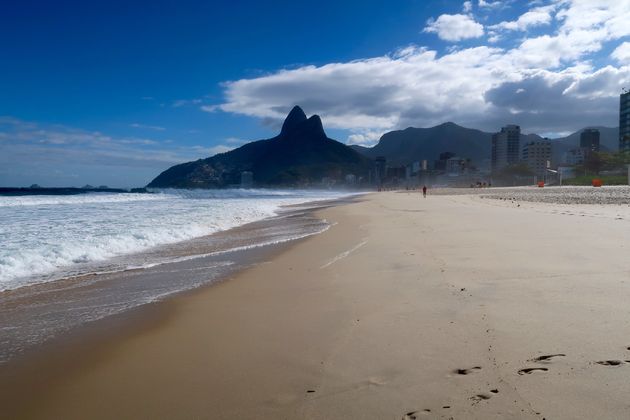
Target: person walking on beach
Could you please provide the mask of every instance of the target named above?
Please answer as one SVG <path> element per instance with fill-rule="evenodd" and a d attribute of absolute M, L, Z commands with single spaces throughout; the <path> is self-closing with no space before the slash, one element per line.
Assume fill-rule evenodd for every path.
<path fill-rule="evenodd" d="M 426 196 L 427 188 L 425 184 L 422 189 L 423 197 L 426 198 Z"/>

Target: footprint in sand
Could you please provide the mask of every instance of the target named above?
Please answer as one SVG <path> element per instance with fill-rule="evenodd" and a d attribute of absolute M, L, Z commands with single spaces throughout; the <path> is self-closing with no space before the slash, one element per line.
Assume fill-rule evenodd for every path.
<path fill-rule="evenodd" d="M 475 405 L 481 402 L 482 401 L 488 400 L 492 397 L 490 395 L 481 393 L 471 397 L 469 399 L 473 401 L 473 405 Z"/>
<path fill-rule="evenodd" d="M 544 371 L 544 372 L 548 371 L 548 368 L 542 368 L 537 367 L 533 368 L 528 368 L 520 369 L 518 372 L 519 375 L 530 374 L 537 371 Z"/>
<path fill-rule="evenodd" d="M 535 362 L 550 362 L 551 360 L 552 359 L 558 357 L 564 357 L 567 355 L 563 354 L 552 354 L 548 355 L 543 355 L 530 360 L 528 361 Z"/>
<path fill-rule="evenodd" d="M 624 363 L 623 361 L 619 360 L 605 360 L 603 361 L 597 361 L 596 363 L 600 365 L 607 366 L 618 366 Z"/>
<path fill-rule="evenodd" d="M 481 367 L 477 366 L 467 369 L 457 369 L 453 372 L 456 374 L 461 375 L 467 375 L 472 373 L 478 370 L 481 370 Z"/>
<path fill-rule="evenodd" d="M 415 411 L 411 411 L 405 414 L 402 418 L 402 420 L 414 420 L 418 419 L 418 413 L 422 414 L 427 415 L 431 413 L 431 409 L 425 409 L 421 412 Z"/>

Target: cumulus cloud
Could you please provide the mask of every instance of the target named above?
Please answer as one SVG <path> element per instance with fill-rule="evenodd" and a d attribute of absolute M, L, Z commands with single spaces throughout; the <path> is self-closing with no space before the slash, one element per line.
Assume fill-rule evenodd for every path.
<path fill-rule="evenodd" d="M 393 55 L 344 63 L 335 63 L 322 66 L 308 66 L 293 70 L 284 70 L 262 78 L 238 80 L 226 84 L 226 103 L 220 106 L 223 111 L 240 113 L 252 116 L 281 120 L 294 104 L 299 104 L 310 113 L 317 113 L 323 116 L 327 127 L 361 130 L 384 130 L 412 122 L 440 122 L 446 118 L 476 113 L 486 108 L 481 93 L 493 86 L 499 76 L 504 80 L 510 80 L 511 76 L 501 70 L 498 63 L 503 57 L 502 50 L 488 47 L 477 47 L 454 52 L 438 58 L 436 52 L 420 48 L 408 48 Z"/>
<path fill-rule="evenodd" d="M 472 1 L 465 1 L 463 4 L 462 9 L 464 13 L 468 13 L 472 11 Z"/>
<path fill-rule="evenodd" d="M 588 1 L 572 0 L 567 7 L 561 7 L 556 14 L 556 18 L 562 20 L 563 22 L 560 32 L 566 34 L 571 33 L 577 36 L 584 35 L 584 32 L 596 37 L 601 41 L 613 39 L 618 39 L 630 35 L 630 26 L 628 22 L 630 18 L 630 5 L 627 1 L 609 0 Z M 561 5 L 566 3 L 558 0 Z"/>
<path fill-rule="evenodd" d="M 515 21 L 504 21 L 498 24 L 490 26 L 490 29 L 503 30 L 517 30 L 524 31 L 532 27 L 550 24 L 552 20 L 552 13 L 556 7 L 552 5 L 553 6 L 539 7 L 535 8 L 523 14 Z"/>
<path fill-rule="evenodd" d="M 624 42 L 618 46 L 613 52 L 611 56 L 621 64 L 630 64 L 630 42 Z"/>
<path fill-rule="evenodd" d="M 353 133 L 349 135 L 346 144 L 353 144 L 365 146 L 372 146 L 376 144 L 380 138 L 384 133 L 383 131 L 367 131 L 360 133 Z"/>
<path fill-rule="evenodd" d="M 607 66 L 590 74 L 583 75 L 575 79 L 571 84 L 564 92 L 567 95 L 585 99 L 607 98 L 613 96 L 616 100 L 616 96 L 627 83 L 630 79 L 630 66 L 618 68 L 611 66 Z"/>
<path fill-rule="evenodd" d="M 484 26 L 477 22 L 469 15 L 458 14 L 452 15 L 444 14 L 439 16 L 436 20 L 430 19 L 423 31 L 430 33 L 436 33 L 440 39 L 448 41 L 458 41 L 473 38 L 478 38 L 484 34 Z"/>
<path fill-rule="evenodd" d="M 615 125 L 619 87 L 626 86 L 630 77 L 628 61 L 623 62 L 628 46 L 620 43 L 630 33 L 630 25 L 621 25 L 621 21 L 630 22 L 630 5 L 626 2 L 607 1 L 591 2 L 560 0 L 553 2 L 554 9 L 543 9 L 555 18 L 548 34 L 504 41 L 513 43 L 512 48 L 500 48 L 487 45 L 451 49 L 443 53 L 421 46 L 410 46 L 382 56 L 351 61 L 281 70 L 256 78 L 231 81 L 224 84 L 225 101 L 211 109 L 253 116 L 271 122 L 281 121 L 293 105 L 299 104 L 309 113 L 316 113 L 322 116 L 325 126 L 349 130 L 348 142 L 367 145 L 374 139 L 366 134 L 411 126 L 429 126 L 449 120 L 477 128 L 494 129 L 508 122 L 521 123 L 526 129 L 547 132 L 571 131 L 587 125 Z M 604 46 L 615 50 L 613 56 L 621 65 L 593 67 L 593 54 L 602 52 Z M 540 16 L 521 20 L 523 27 L 546 20 Z M 507 36 L 508 31 L 497 30 L 492 36 Z M 530 11 L 541 10 L 538 3 Z"/>
<path fill-rule="evenodd" d="M 494 32 L 489 32 L 487 40 L 488 42 L 493 44 L 499 42 L 502 38 L 500 35 Z"/>
<path fill-rule="evenodd" d="M 559 74 L 542 71 L 534 75 L 528 76 L 519 81 L 505 83 L 487 91 L 484 96 L 486 100 L 494 106 L 495 112 L 489 118 L 497 127 L 509 121 L 515 122 L 526 127 L 531 132 L 562 131 L 561 127 L 571 127 L 571 131 L 589 125 L 602 125 L 615 126 L 617 121 L 618 96 L 613 96 L 609 94 L 601 95 L 592 83 L 593 76 L 586 77 L 582 86 L 574 87 L 581 82 L 576 80 L 575 75 L 568 73 Z M 584 95 L 577 101 L 578 95 L 572 89 L 583 89 Z M 596 74 L 595 79 L 603 76 Z"/>

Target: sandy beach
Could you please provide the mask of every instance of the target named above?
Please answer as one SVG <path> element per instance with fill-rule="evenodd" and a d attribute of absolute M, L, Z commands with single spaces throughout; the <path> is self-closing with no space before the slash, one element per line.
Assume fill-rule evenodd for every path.
<path fill-rule="evenodd" d="M 220 283 L 143 308 L 132 315 L 96 323 L 95 329 L 53 344 L 51 349 L 0 367 L 0 402 L 6 419 L 356 419 L 630 419 L 630 258 L 630 207 L 626 205 L 570 205 L 490 199 L 474 195 L 431 195 L 425 199 L 418 193 L 374 193 L 354 202 L 316 211 L 333 225 L 325 232 L 297 242 L 257 266 L 241 272 Z"/>

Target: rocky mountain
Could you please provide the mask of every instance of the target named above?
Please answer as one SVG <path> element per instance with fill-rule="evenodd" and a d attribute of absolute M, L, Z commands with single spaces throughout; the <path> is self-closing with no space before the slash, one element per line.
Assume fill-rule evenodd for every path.
<path fill-rule="evenodd" d="M 383 135 L 374 147 L 352 146 L 358 152 L 372 159 L 383 155 L 391 165 L 406 164 L 415 161 L 428 160 L 430 163 L 437 159 L 442 152 L 452 152 L 463 158 L 469 158 L 479 164 L 485 160 L 490 158 L 492 133 L 463 127 L 451 122 L 447 122 L 431 128 L 416 128 L 410 127 L 403 130 L 392 131 Z M 565 137 L 552 140 L 553 159 L 557 162 L 568 149 L 579 147 L 579 137 L 583 129 Z M 607 151 L 617 150 L 618 142 L 618 128 L 596 127 L 600 130 L 602 150 Z M 543 138 L 536 134 L 521 134 L 521 145 L 531 141 L 541 140 Z"/>
<path fill-rule="evenodd" d="M 340 178 L 347 174 L 366 176 L 371 166 L 371 160 L 346 145 L 327 137 L 319 116 L 315 115 L 308 118 L 299 106 L 295 106 L 285 120 L 279 135 L 270 139 L 250 142 L 234 150 L 207 158 L 174 166 L 163 172 L 146 186 L 156 188 L 221 188 L 239 184 L 242 171 L 249 171 L 253 173 L 253 181 L 256 186 L 297 186 L 319 183 L 323 177 Z"/>
<path fill-rule="evenodd" d="M 359 146 L 353 147 L 358 151 L 371 158 L 384 155 L 389 163 L 396 164 L 407 164 L 413 161 L 419 161 L 425 159 L 431 162 L 439 158 L 440 153 L 450 151 L 463 158 L 469 158 L 476 162 L 480 162 L 490 157 L 491 149 L 491 134 L 479 130 L 466 128 L 451 122 L 447 122 L 431 128 L 416 128 L 410 127 L 403 130 L 392 131 L 383 135 L 376 146 L 369 148 Z"/>

